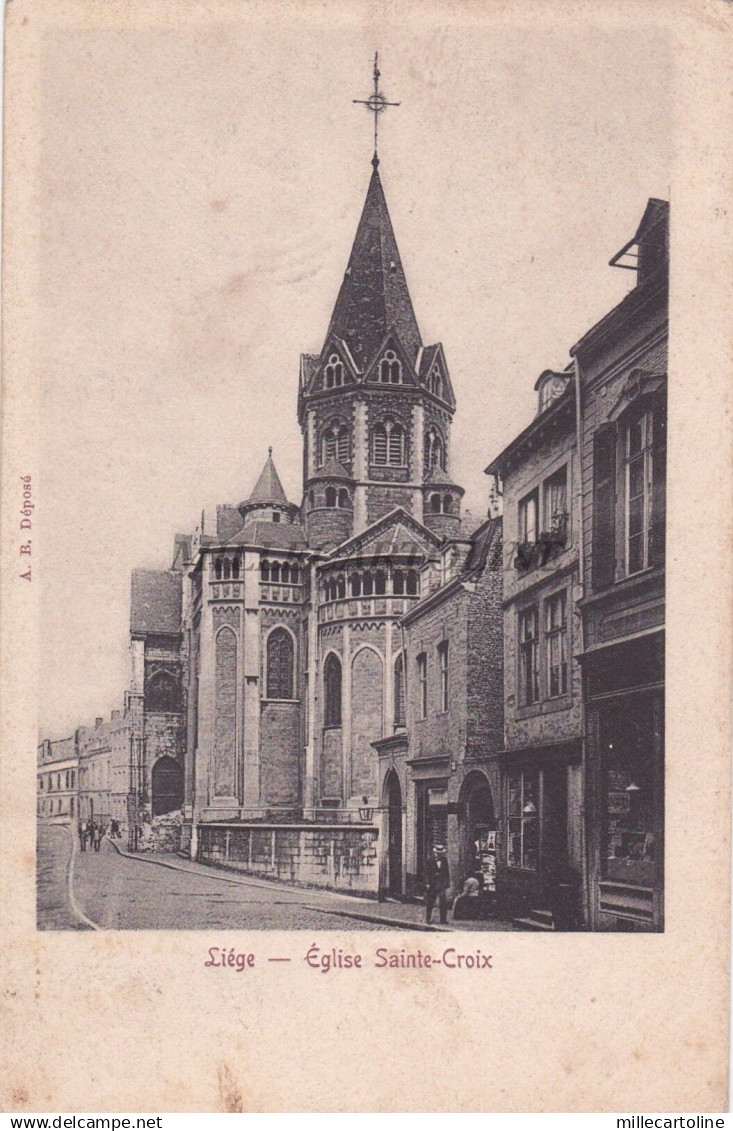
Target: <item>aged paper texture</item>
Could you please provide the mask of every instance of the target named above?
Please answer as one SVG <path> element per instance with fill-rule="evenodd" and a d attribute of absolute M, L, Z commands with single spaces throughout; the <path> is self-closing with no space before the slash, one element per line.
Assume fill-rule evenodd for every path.
<path fill-rule="evenodd" d="M 6 7 L 3 236 L 2 793 L 3 1050 L 0 1099 L 4 1111 L 717 1112 L 727 1109 L 730 855 L 731 447 L 731 9 L 725 2 L 309 3 L 13 0 Z"/>

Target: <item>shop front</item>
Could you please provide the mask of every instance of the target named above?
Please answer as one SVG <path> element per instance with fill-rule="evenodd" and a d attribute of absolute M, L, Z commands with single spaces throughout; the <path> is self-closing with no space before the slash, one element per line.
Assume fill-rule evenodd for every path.
<path fill-rule="evenodd" d="M 582 792 L 581 741 L 574 741 L 528 750 L 509 751 L 503 756 L 502 788 L 503 796 L 502 849 L 498 855 L 497 888 L 499 906 L 506 915 L 523 916 L 534 913 L 546 917 L 548 924 L 558 917 L 558 892 L 563 893 L 563 916 L 574 926 L 579 925 L 582 915 L 580 824 L 581 819 L 580 800 Z"/>
<path fill-rule="evenodd" d="M 594 927 L 603 930 L 663 930 L 664 733 L 663 633 L 648 638 L 606 648 L 585 657 L 588 704 L 590 798 L 588 840 L 591 887 L 591 911 Z"/>

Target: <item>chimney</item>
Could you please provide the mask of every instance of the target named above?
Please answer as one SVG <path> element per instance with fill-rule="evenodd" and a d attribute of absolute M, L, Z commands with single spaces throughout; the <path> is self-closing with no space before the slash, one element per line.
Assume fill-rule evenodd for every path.
<path fill-rule="evenodd" d="M 101 726 L 103 722 L 103 718 L 101 717 L 96 717 L 95 720 L 95 729 L 100 727 Z"/>

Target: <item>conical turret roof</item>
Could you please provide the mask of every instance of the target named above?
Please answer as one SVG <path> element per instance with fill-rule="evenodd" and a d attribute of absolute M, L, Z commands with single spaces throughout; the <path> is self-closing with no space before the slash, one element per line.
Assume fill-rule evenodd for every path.
<path fill-rule="evenodd" d="M 348 264 L 332 316 L 329 331 L 345 341 L 357 363 L 362 369 L 371 361 L 390 330 L 395 330 L 412 363 L 414 363 L 422 343 L 378 170 L 378 160 L 375 156 L 372 175 Z"/>
<path fill-rule="evenodd" d="M 288 506 L 288 501 L 277 472 L 272 457 L 272 447 L 268 452 L 268 457 L 252 492 L 247 500 L 247 504 L 265 504 L 274 503 Z"/>

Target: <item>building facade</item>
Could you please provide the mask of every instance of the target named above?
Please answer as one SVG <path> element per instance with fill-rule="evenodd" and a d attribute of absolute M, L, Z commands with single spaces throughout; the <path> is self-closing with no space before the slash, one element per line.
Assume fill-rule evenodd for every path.
<path fill-rule="evenodd" d="M 580 603 L 584 633 L 583 664 L 587 742 L 588 914 L 593 929 L 662 930 L 664 921 L 664 666 L 669 208 L 665 201 L 650 199 L 636 234 L 611 261 L 612 266 L 626 266 L 636 272 L 636 283 L 625 299 L 570 350 L 578 366 L 582 407 L 584 597 Z"/>
<path fill-rule="evenodd" d="M 497 839 L 499 816 L 499 757 L 502 747 L 502 547 L 500 519 L 488 519 L 469 535 L 475 523 L 469 519 L 462 535 L 447 538 L 421 571 L 421 598 L 401 619 L 402 647 L 394 667 L 394 734 L 374 743 L 379 756 L 382 864 L 379 888 L 393 896 L 421 894 L 424 889 L 426 858 L 436 843 L 446 846 L 453 892 L 474 869 L 478 856 L 487 890 L 495 890 Z"/>
<path fill-rule="evenodd" d="M 69 823 L 74 821 L 78 815 L 78 775 L 79 755 L 77 734 L 64 739 L 55 741 L 45 739 L 39 744 L 37 750 L 37 816 L 58 823 Z"/>

